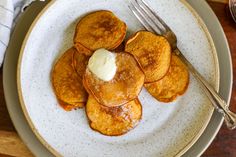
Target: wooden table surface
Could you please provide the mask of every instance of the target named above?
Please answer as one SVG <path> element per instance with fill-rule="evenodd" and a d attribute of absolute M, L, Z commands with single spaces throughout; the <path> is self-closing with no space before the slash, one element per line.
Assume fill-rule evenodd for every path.
<path fill-rule="evenodd" d="M 4 98 L 3 88 L 2 81 L 2 67 L 0 70 L 0 82 L 1 80 L 0 87 L 0 157 L 8 157 L 12 156 L 25 157 L 29 157 L 33 156 L 23 143 L 17 134 L 9 116 Z M 202 156 L 205 157 L 236 157 L 236 130 L 230 131 L 223 125 L 213 142 L 207 150 Z M 216 14 L 220 21 L 223 27 L 228 40 L 230 46 L 233 63 L 233 68 L 236 69 L 236 25 L 233 21 L 230 15 L 227 4 L 223 3 L 209 2 L 210 5 Z M 236 112 L 236 83 L 234 80 L 232 96 L 231 100 L 230 107 L 232 111 Z M 236 75 L 234 72 L 234 78 L 236 78 L 235 75 Z M 221 0 L 214 0 L 217 1 L 223 1 Z M 222 0 L 226 2 L 228 1 Z"/>

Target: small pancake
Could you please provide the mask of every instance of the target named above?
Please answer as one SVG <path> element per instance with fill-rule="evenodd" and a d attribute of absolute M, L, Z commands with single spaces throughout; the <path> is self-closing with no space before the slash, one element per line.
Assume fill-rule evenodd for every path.
<path fill-rule="evenodd" d="M 79 108 L 83 108 L 85 105 L 85 103 L 84 102 L 80 103 L 82 102 L 75 103 L 71 103 L 71 104 L 63 102 L 64 101 L 58 100 L 59 103 L 62 108 L 67 111 L 71 111 L 71 110 Z"/>
<path fill-rule="evenodd" d="M 128 40 L 125 47 L 125 51 L 130 53 L 133 54 L 141 66 L 145 74 L 145 83 L 154 82 L 161 79 L 163 77 L 164 77 L 168 70 L 170 65 L 171 53 L 171 47 L 169 43 L 163 36 L 159 36 L 147 31 L 139 31 L 132 37 Z"/>
<path fill-rule="evenodd" d="M 189 82 L 189 73 L 186 66 L 184 64 L 179 58 L 179 57 L 172 53 L 171 65 L 169 70 L 167 74 L 160 80 L 158 81 L 153 83 L 149 83 L 144 85 L 150 94 L 158 100 L 162 102 L 171 102 L 175 100 L 178 95 L 180 95 L 184 94 L 188 86 Z"/>
<path fill-rule="evenodd" d="M 83 76 L 84 74 L 88 63 L 89 57 L 84 54 L 79 52 L 80 51 L 75 51 L 73 55 L 73 66 L 75 70 L 81 79 L 82 77 L 83 79 Z"/>
<path fill-rule="evenodd" d="M 116 64 L 117 68 L 116 73 L 113 79 L 109 81 L 104 81 L 100 79 L 95 75 L 87 68 L 84 76 L 83 81 L 84 86 L 89 94 L 93 95 L 98 102 L 103 105 L 110 107 L 119 106 L 124 104 L 136 98 L 140 92 L 144 83 L 144 75 L 142 71 L 137 62 L 133 56 L 127 53 L 121 52 L 123 53 L 115 53 L 116 55 Z"/>
<path fill-rule="evenodd" d="M 74 45 L 78 52 L 84 54 L 88 56 L 91 56 L 93 53 L 94 52 L 85 47 L 81 44 L 78 42 L 74 44 Z"/>
<path fill-rule="evenodd" d="M 66 103 L 71 104 L 83 102 L 86 102 L 87 98 L 87 93 L 83 86 L 82 82 L 82 78 L 78 76 L 74 69 L 72 65 L 72 61 L 73 55 L 76 51 L 76 49 L 75 48 L 71 48 L 65 52 L 62 57 L 59 58 L 59 59 L 54 66 L 52 73 L 52 79 L 51 79 L 54 90 L 56 95 L 58 99 Z"/>
<path fill-rule="evenodd" d="M 106 107 L 98 103 L 94 97 L 90 95 L 87 102 L 86 107 L 86 113 L 90 123 L 90 127 L 95 130 L 101 133 L 102 134 L 110 136 L 116 136 L 124 134 L 134 128 L 138 124 L 141 119 L 142 115 L 142 107 L 138 99 L 136 99 L 118 107 Z"/>
<path fill-rule="evenodd" d="M 127 28 L 125 23 L 123 22 L 118 18 L 110 11 L 104 10 L 100 11 L 96 11 L 89 14 L 82 18 L 77 25 L 74 37 L 74 44 L 76 48 L 78 44 L 78 43 L 82 45 L 88 49 L 92 51 L 94 51 L 100 48 L 104 48 L 110 50 L 112 50 L 119 46 L 122 42 L 125 37 Z"/>

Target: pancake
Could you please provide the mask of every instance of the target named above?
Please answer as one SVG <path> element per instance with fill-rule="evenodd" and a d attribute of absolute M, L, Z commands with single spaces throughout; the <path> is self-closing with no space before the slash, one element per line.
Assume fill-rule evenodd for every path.
<path fill-rule="evenodd" d="M 87 102 L 86 107 L 86 113 L 89 120 L 90 127 L 94 130 L 95 130 L 105 135 L 112 136 L 116 136 L 121 135 L 129 131 L 135 127 L 139 122 L 142 116 L 142 107 L 138 99 L 136 99 L 118 107 L 106 107 L 98 103 L 94 97 L 90 95 Z"/>
<path fill-rule="evenodd" d="M 127 28 L 125 23 L 123 22 L 118 18 L 110 11 L 104 10 L 100 10 L 102 11 L 96 11 L 89 14 L 83 17 L 79 22 L 76 27 L 76 29 L 74 37 L 74 44 L 77 49 L 79 49 L 77 45 L 82 45 L 86 48 L 92 51 L 94 51 L 100 48 L 104 48 L 109 50 L 113 50 L 121 44 L 125 37 Z M 92 55 L 88 53 L 87 55 Z"/>
<path fill-rule="evenodd" d="M 170 65 L 171 55 L 171 47 L 169 43 L 163 36 L 159 36 L 147 31 L 139 31 L 134 35 L 126 42 L 125 51 L 130 53 L 133 54 L 141 66 L 145 74 L 145 83 L 154 82 L 159 80 L 166 75 Z"/>
<path fill-rule="evenodd" d="M 71 111 L 71 110 L 79 108 L 83 108 L 84 107 L 86 103 L 82 102 L 81 104 L 81 102 L 75 103 L 71 103 L 71 104 L 63 102 L 64 101 L 58 100 L 59 103 L 62 108 L 67 111 Z"/>
<path fill-rule="evenodd" d="M 83 77 L 84 74 L 88 63 L 89 57 L 84 54 L 79 52 L 80 51 L 75 51 L 73 55 L 73 66 L 76 72 L 79 76 L 80 78 L 84 78 Z"/>
<path fill-rule="evenodd" d="M 82 79 L 82 77 L 79 77 L 73 67 L 72 61 L 74 53 L 78 53 L 76 49 L 72 47 L 63 54 L 56 63 L 52 71 L 51 80 L 52 84 L 55 94 L 60 101 L 73 105 L 73 104 L 82 103 L 86 102 L 87 98 L 87 93 L 83 86 Z M 78 106 L 79 105 L 74 106 L 77 108 Z"/>
<path fill-rule="evenodd" d="M 184 64 L 179 58 L 178 56 L 173 53 L 172 54 L 171 65 L 169 70 L 167 74 L 162 79 L 158 81 L 153 83 L 149 83 L 144 85 L 150 94 L 158 100 L 162 102 L 171 102 L 175 100 L 177 96 L 184 94 L 188 86 L 189 82 L 189 73 L 186 66 Z"/>
<path fill-rule="evenodd" d="M 81 44 L 82 43 L 77 42 L 75 43 L 74 44 L 75 49 L 76 48 L 78 52 L 84 54 L 88 56 L 91 56 L 93 53 L 93 51 L 92 51 Z"/>
<path fill-rule="evenodd" d="M 87 68 L 84 76 L 83 81 L 84 86 L 89 94 L 94 96 L 97 101 L 101 104 L 108 107 L 119 106 L 124 104 L 136 98 L 139 94 L 141 90 L 144 83 L 144 75 L 140 67 L 134 57 L 127 53 L 124 52 L 120 53 L 115 53 L 116 55 L 116 64 L 117 68 L 116 73 L 113 79 L 109 81 L 104 81 L 100 79 L 95 75 Z"/>

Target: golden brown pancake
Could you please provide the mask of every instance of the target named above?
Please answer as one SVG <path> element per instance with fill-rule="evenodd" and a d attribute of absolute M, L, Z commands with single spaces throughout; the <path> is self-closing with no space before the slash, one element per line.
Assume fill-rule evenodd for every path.
<path fill-rule="evenodd" d="M 63 102 L 64 101 L 58 100 L 59 103 L 62 108 L 67 111 L 71 111 L 71 110 L 84 107 L 86 103 L 84 102 L 80 103 L 82 102 L 75 103 L 71 103 L 71 104 Z"/>
<path fill-rule="evenodd" d="M 72 47 L 63 54 L 59 59 L 54 66 L 52 73 L 52 79 L 51 79 L 54 90 L 57 97 L 61 101 L 72 105 L 75 104 L 79 103 L 86 102 L 87 98 L 87 93 L 83 86 L 81 77 L 79 77 L 75 71 L 72 64 L 73 55 L 76 51 L 76 49 Z"/>
<path fill-rule="evenodd" d="M 73 66 L 75 70 L 81 79 L 82 77 L 83 79 L 83 76 L 84 74 L 88 63 L 89 57 L 84 54 L 79 52 L 80 51 L 75 51 L 73 55 Z"/>
<path fill-rule="evenodd" d="M 171 47 L 167 40 L 162 36 L 159 36 L 147 31 L 139 31 L 132 37 L 128 40 L 125 47 L 125 51 L 130 53 L 133 54 L 138 61 L 142 68 L 145 74 L 145 83 L 152 82 L 159 80 L 163 77 L 164 77 L 168 70 L 170 65 L 171 53 Z"/>
<path fill-rule="evenodd" d="M 84 54 L 88 56 L 91 56 L 93 53 L 94 52 L 90 50 L 78 42 L 74 44 L 74 45 L 78 52 Z"/>
<path fill-rule="evenodd" d="M 89 14 L 82 18 L 77 25 L 74 37 L 74 44 L 77 49 L 78 47 L 77 45 L 81 44 L 82 45 L 86 48 L 92 51 L 94 51 L 100 48 L 104 48 L 110 50 L 112 50 L 119 46 L 122 42 L 125 37 L 127 28 L 125 23 L 123 22 L 118 18 L 110 11 L 104 10 L 100 11 L 96 11 Z M 87 54 L 90 55 L 92 54 Z"/>
<path fill-rule="evenodd" d="M 135 127 L 139 122 L 142 116 L 142 107 L 138 99 L 136 99 L 118 107 L 106 107 L 98 103 L 94 97 L 90 95 L 87 102 L 86 107 L 86 113 L 90 123 L 90 127 L 95 130 L 105 135 L 112 136 L 116 136 L 121 135 L 129 131 Z"/>
<path fill-rule="evenodd" d="M 160 80 L 156 82 L 152 83 L 149 83 L 144 85 L 150 94 L 158 100 L 164 102 L 170 102 L 176 99 L 177 96 L 180 95 L 184 94 L 188 86 L 189 82 L 189 74 L 187 68 L 181 60 L 173 53 L 172 54 L 171 65 L 169 70 L 167 74 Z"/>
<path fill-rule="evenodd" d="M 89 94 L 93 95 L 97 101 L 101 104 L 109 107 L 118 106 L 122 105 L 136 98 L 140 92 L 142 87 L 144 83 L 144 75 L 140 67 L 137 62 L 133 56 L 127 53 L 123 52 L 124 53 L 116 53 L 116 63 L 117 69 L 116 73 L 114 77 L 111 81 L 104 81 L 95 76 L 92 72 L 90 72 L 88 68 L 86 70 L 83 81 L 84 86 Z"/>

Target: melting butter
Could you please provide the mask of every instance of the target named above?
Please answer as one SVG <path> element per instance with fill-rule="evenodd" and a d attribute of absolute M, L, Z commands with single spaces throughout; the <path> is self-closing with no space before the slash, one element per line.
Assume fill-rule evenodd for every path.
<path fill-rule="evenodd" d="M 109 51 L 103 48 L 96 50 L 90 58 L 88 63 L 88 67 L 90 71 L 94 74 L 100 79 L 104 81 L 109 81 L 113 79 L 116 73 L 117 66 L 116 65 L 116 54 Z"/>

